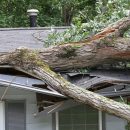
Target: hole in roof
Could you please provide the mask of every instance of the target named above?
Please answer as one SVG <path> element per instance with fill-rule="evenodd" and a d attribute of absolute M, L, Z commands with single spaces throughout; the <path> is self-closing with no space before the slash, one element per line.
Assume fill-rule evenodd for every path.
<path fill-rule="evenodd" d="M 13 75 L 18 76 L 26 77 L 33 78 L 34 78 L 34 77 L 28 74 L 21 71 L 19 71 L 11 67 L 0 67 L 0 74 L 10 75 L 15 76 Z"/>

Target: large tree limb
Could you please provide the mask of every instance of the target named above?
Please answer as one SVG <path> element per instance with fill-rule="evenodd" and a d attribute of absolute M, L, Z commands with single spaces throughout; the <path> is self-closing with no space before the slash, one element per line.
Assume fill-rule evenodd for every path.
<path fill-rule="evenodd" d="M 41 57 L 52 69 L 59 70 L 63 70 L 73 68 L 89 67 L 93 67 L 104 63 L 105 62 L 112 62 L 117 60 L 119 61 L 126 60 L 130 60 L 130 55 L 129 57 L 130 51 L 130 39 L 126 38 L 122 38 L 119 36 L 123 36 L 124 33 L 129 29 L 130 25 L 130 19 L 128 18 L 124 18 L 106 28 L 102 31 L 89 39 L 80 42 L 67 44 L 56 46 L 50 48 L 44 49 L 39 52 L 41 56 Z"/>
<path fill-rule="evenodd" d="M 54 47 L 41 50 L 39 53 L 41 57 L 52 69 L 57 70 L 63 70 L 75 68 L 92 67 L 106 63 L 121 61 L 130 61 L 130 39 L 128 38 L 119 38 L 117 39 L 112 39 L 108 41 L 104 39 L 95 41 L 88 43 L 83 43 L 69 44 L 57 46 Z"/>
<path fill-rule="evenodd" d="M 113 38 L 123 37 L 124 33 L 129 29 L 130 25 L 130 18 L 126 17 L 128 18 L 124 18 L 118 21 L 117 22 L 110 25 L 97 34 L 88 39 L 87 41 L 89 41 L 89 42 L 94 40 L 107 38 L 111 38 L 115 37 Z"/>
<path fill-rule="evenodd" d="M 64 79 L 59 75 L 57 75 L 53 72 L 48 71 L 48 70 L 45 66 L 45 68 L 38 67 L 38 68 L 33 69 L 33 73 L 34 73 L 48 83 L 48 84 L 61 93 L 75 100 L 76 101 L 86 104 L 88 104 L 95 108 L 99 110 L 104 111 L 122 118 L 127 119 L 125 120 L 130 121 L 130 106 L 125 104 L 120 103 L 104 97 L 100 95 L 89 91 L 79 87 L 75 85 L 70 83 Z"/>
<path fill-rule="evenodd" d="M 113 114 L 117 116 L 125 119 L 129 121 L 130 121 L 130 106 L 112 100 L 104 97 L 95 93 L 89 91 L 79 87 L 67 81 L 59 75 L 49 69 L 49 67 L 40 59 L 42 58 L 37 57 L 36 53 L 28 50 L 26 49 L 21 50 L 17 50 L 17 51 L 9 55 L 7 55 L 0 60 L 0 63 L 4 63 L 6 60 L 6 64 L 8 62 L 9 65 L 20 67 L 22 69 L 30 73 L 32 73 L 39 77 L 42 80 L 59 92 L 79 102 L 91 105 L 93 107 L 98 109 L 102 111 L 105 111 L 109 113 Z"/>
<path fill-rule="evenodd" d="M 91 40 L 83 41 L 75 43 L 71 43 L 67 44 L 59 45 L 52 47 L 44 49 L 39 50 L 38 52 L 41 58 L 45 62 L 54 70 L 65 70 L 75 68 L 92 67 L 103 64 L 104 63 L 110 62 L 125 61 L 130 61 L 130 39 L 128 38 L 124 38 L 118 37 L 122 34 L 129 28 L 130 24 L 130 19 L 128 18 L 124 18 L 122 19 L 110 26 L 106 28 L 102 31 L 91 38 Z"/>

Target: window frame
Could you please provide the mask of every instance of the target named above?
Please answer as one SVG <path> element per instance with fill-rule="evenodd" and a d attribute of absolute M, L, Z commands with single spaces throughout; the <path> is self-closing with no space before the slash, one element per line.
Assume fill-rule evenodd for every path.
<path fill-rule="evenodd" d="M 7 121 L 8 115 L 7 113 L 8 109 L 8 103 L 23 103 L 24 105 L 24 130 L 26 130 L 26 100 L 6 100 L 5 103 L 5 130 L 8 130 L 7 123 L 8 125 L 8 119 Z"/>
<path fill-rule="evenodd" d="M 98 124 L 99 128 L 97 129 L 102 130 L 106 130 L 105 125 L 105 121 L 106 123 L 105 118 L 105 113 L 101 111 L 98 110 Z M 55 130 L 59 130 L 59 112 L 56 112 L 52 114 L 52 129 Z M 76 104 L 76 106 L 77 106 L 77 105 Z"/>

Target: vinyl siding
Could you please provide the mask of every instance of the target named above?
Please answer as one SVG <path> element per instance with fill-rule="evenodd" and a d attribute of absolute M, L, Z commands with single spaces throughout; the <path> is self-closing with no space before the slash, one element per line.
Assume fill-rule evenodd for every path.
<path fill-rule="evenodd" d="M 49 114 L 43 115 L 34 116 L 34 113 L 38 112 L 37 111 L 36 96 L 34 92 L 31 92 L 23 90 L 13 88 L 9 88 L 6 95 L 5 95 L 4 99 L 5 101 L 8 100 L 25 100 L 26 104 L 26 130 L 52 130 L 52 115 L 47 115 Z M 5 88 L 3 87 L 1 87 L 0 90 L 0 97 L 1 97 L 3 93 Z M 3 111 L 1 106 L 0 111 L 0 116 Z M 1 129 L 1 130 L 5 130 L 3 129 L 5 128 Z M 1 121 L 0 123 L 1 125 Z"/>

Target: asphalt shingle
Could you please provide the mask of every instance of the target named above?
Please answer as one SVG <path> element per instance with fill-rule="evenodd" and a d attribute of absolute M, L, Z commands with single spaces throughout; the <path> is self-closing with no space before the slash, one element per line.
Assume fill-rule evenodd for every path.
<path fill-rule="evenodd" d="M 40 28 L 12 28 L 0 29 L 0 52 L 2 53 L 12 51 L 19 47 L 27 47 L 31 49 L 39 49 L 44 47 L 44 40 L 47 38 L 48 34 L 52 33 L 50 27 L 46 28 L 48 27 L 44 27 Z M 68 28 L 69 27 L 58 27 L 54 29 L 57 30 L 55 31 L 62 32 Z"/>

